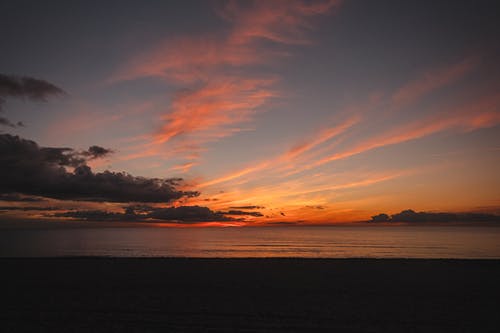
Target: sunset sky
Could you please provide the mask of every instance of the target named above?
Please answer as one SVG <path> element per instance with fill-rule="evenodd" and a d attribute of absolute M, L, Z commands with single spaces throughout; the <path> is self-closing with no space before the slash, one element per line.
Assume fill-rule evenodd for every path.
<path fill-rule="evenodd" d="M 377 213 L 393 214 L 410 208 L 416 211 L 500 213 L 500 9 L 497 1 L 365 1 L 359 0 L 277 1 L 11 1 L 0 2 L 0 148 L 2 152 L 0 220 L 106 220 L 159 221 L 206 225 L 251 225 L 284 223 L 317 224 L 368 220 Z M 162 183 L 149 178 L 169 179 Z"/>

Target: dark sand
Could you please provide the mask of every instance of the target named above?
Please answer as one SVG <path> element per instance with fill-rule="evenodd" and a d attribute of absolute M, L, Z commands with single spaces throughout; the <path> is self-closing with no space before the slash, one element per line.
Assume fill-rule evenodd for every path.
<path fill-rule="evenodd" d="M 41 331 L 46 332 L 204 332 L 265 332 L 286 331 L 317 332 L 500 332 L 500 261 L 458 260 L 369 260 L 281 259 L 121 259 L 99 258 L 55 258 L 51 259 L 0 259 L 1 275 L 1 332 Z"/>

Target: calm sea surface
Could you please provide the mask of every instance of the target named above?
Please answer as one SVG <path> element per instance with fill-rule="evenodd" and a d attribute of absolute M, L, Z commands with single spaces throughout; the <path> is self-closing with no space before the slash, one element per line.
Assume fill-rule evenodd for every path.
<path fill-rule="evenodd" d="M 302 257 L 347 258 L 359 257 L 374 258 L 500 258 L 500 227 L 451 227 L 357 226 L 355 227 L 286 227 L 252 228 L 172 228 L 150 227 L 43 229 L 16 230 L 12 229 L 0 230 L 0 257 L 46 256 L 105 256 L 128 257 Z"/>

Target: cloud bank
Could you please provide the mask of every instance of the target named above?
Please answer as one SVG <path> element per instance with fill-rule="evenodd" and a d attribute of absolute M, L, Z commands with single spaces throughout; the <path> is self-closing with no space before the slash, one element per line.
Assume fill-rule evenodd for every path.
<path fill-rule="evenodd" d="M 51 216 L 58 217 L 71 218 L 76 220 L 93 221 L 127 221 L 142 222 L 146 221 L 151 222 L 168 222 L 186 224 L 206 222 L 215 222 L 234 221 L 234 219 L 226 216 L 219 212 L 215 212 L 206 207 L 196 206 L 187 206 L 160 208 L 148 206 L 136 207 L 128 206 L 123 213 L 119 212 L 111 212 L 103 210 L 91 210 L 69 211 L 61 213 L 56 213 Z"/>
<path fill-rule="evenodd" d="M 0 195 L 0 201 L 17 202 L 36 202 L 45 201 L 41 198 L 27 196 L 23 196 L 17 193 L 3 193 L 1 194 Z"/>
<path fill-rule="evenodd" d="M 410 223 L 461 223 L 482 222 L 500 222 L 500 216 L 492 214 L 467 212 L 463 213 L 437 212 L 416 212 L 410 209 L 409 209 L 390 216 L 384 213 L 373 216 L 370 222 L 375 223 L 395 223 L 399 222 Z"/>
<path fill-rule="evenodd" d="M 137 177 L 121 172 L 106 171 L 95 174 L 85 162 L 108 155 L 112 151 L 98 146 L 93 146 L 85 151 L 76 151 L 70 148 L 57 148 L 41 147 L 33 141 L 28 140 L 8 134 L 1 134 L 0 139 L 0 174 L 1 180 L 0 191 L 4 193 L 19 193 L 25 195 L 33 195 L 65 200 L 99 201 L 118 202 L 148 202 L 165 203 L 185 197 L 197 196 L 199 192 L 176 190 L 182 180 L 177 178 L 169 179 L 164 179 Z"/>

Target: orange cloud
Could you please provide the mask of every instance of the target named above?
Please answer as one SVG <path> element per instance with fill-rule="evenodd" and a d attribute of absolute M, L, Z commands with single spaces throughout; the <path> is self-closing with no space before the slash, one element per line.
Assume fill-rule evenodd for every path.
<path fill-rule="evenodd" d="M 236 179 L 245 175 L 247 175 L 254 172 L 259 171 L 269 166 L 271 162 L 263 162 L 253 166 L 251 166 L 235 172 L 230 173 L 226 175 L 212 180 L 207 182 L 202 183 L 197 185 L 198 188 L 201 188 L 213 185 L 232 180 Z"/>
<path fill-rule="evenodd" d="M 319 166 L 329 162 L 346 158 L 380 147 L 397 144 L 427 136 L 439 132 L 452 129 L 466 131 L 470 131 L 482 128 L 491 127 L 500 124 L 500 93 L 495 95 L 487 96 L 478 101 L 474 101 L 464 107 L 448 110 L 437 115 L 415 124 L 411 124 L 369 139 L 348 150 L 328 156 L 318 161 L 306 169 Z"/>
<path fill-rule="evenodd" d="M 350 118 L 346 121 L 337 126 L 325 129 L 319 132 L 320 133 L 310 140 L 306 142 L 301 143 L 293 147 L 286 153 L 281 157 L 284 159 L 292 159 L 335 137 L 344 132 L 351 127 L 360 121 L 361 118 L 359 116 L 355 116 Z"/>
<path fill-rule="evenodd" d="M 343 133 L 360 121 L 360 116 L 353 116 L 336 126 L 324 129 L 315 136 L 306 141 L 296 145 L 286 152 L 268 160 L 260 162 L 252 166 L 249 166 L 237 171 L 232 172 L 228 174 L 212 180 L 199 184 L 198 187 L 205 187 L 233 180 L 249 174 L 280 165 L 291 162 L 304 153 L 329 140 Z"/>
<path fill-rule="evenodd" d="M 258 210 L 264 214 L 266 218 L 256 218 L 254 223 L 265 223 L 277 220 L 284 221 L 294 221 L 305 219 L 310 222 L 326 221 L 326 216 L 331 223 L 337 215 L 339 206 L 337 201 L 334 207 L 328 207 L 332 202 L 332 197 L 337 197 L 342 192 L 367 187 L 422 171 L 420 167 L 418 170 L 412 170 L 394 171 L 382 173 L 360 173 L 359 170 L 337 175 L 330 175 L 316 179 L 309 177 L 297 180 L 268 184 L 241 191 L 236 188 L 227 192 L 217 193 L 211 196 L 216 201 L 210 201 L 211 209 L 225 209 L 229 206 L 240 205 L 258 205 L 266 207 Z M 313 210 L 305 208 L 318 206 L 322 208 Z M 188 200 L 203 200 L 197 197 Z M 353 219 L 344 217 L 344 221 Z M 348 182 L 344 179 L 353 179 Z M 284 216 L 279 212 L 285 212 Z"/>
<path fill-rule="evenodd" d="M 289 150 L 271 159 L 263 161 L 201 184 L 205 187 L 242 178 L 263 170 L 270 170 L 272 173 L 263 173 L 265 177 L 274 176 L 279 169 L 275 167 L 294 161 L 294 174 L 300 171 L 311 169 L 332 161 L 343 159 L 377 148 L 402 143 L 446 131 L 465 132 L 500 125 L 500 94 L 497 93 L 469 101 L 463 105 L 434 109 L 431 115 L 421 120 L 408 123 L 371 137 L 332 155 L 330 150 L 335 146 L 316 148 L 343 133 L 359 122 L 360 117 L 353 117 L 335 127 L 324 129 L 312 137 L 294 146 Z M 327 209 L 312 213 L 303 213 L 303 207 L 310 205 L 320 205 L 331 203 L 331 192 L 366 186 L 393 179 L 411 173 L 411 170 L 369 176 L 365 178 L 344 183 L 336 183 L 337 179 L 330 177 L 322 177 L 321 182 L 312 182 L 309 173 L 306 181 L 302 182 L 300 177 L 291 181 L 281 181 L 272 185 L 260 186 L 245 190 L 244 195 L 238 188 L 243 182 L 231 182 L 235 190 L 214 195 L 218 200 L 212 204 L 222 208 L 229 204 L 257 204 L 275 208 L 264 213 L 271 217 L 265 221 L 295 221 L 305 218 L 312 221 L 332 221 L 332 217 L 338 212 Z M 423 77 L 404 86 L 391 96 L 388 102 L 401 107 L 414 103 L 423 96 L 460 79 L 474 69 L 477 63 L 473 60 L 469 59 L 443 69 L 430 72 Z M 320 156 L 329 150 L 330 155 L 311 163 L 312 156 Z M 372 111 L 377 107 L 372 105 L 366 111 Z M 279 210 L 286 211 L 286 216 L 280 215 Z M 298 162 L 303 165 L 302 169 L 297 167 Z M 368 112 L 363 112 L 363 116 L 369 117 Z M 285 178 L 292 174 L 284 174 Z"/>
<path fill-rule="evenodd" d="M 184 173 L 188 171 L 194 166 L 198 163 L 192 162 L 188 162 L 172 167 L 171 170 L 173 170 L 180 171 Z"/>
<path fill-rule="evenodd" d="M 393 173 L 385 175 L 379 175 L 374 177 L 368 178 L 358 181 L 334 185 L 327 185 L 321 186 L 314 188 L 306 189 L 299 192 L 294 192 L 289 195 L 300 195 L 313 193 L 318 192 L 330 191 L 368 186 L 374 184 L 393 179 L 401 176 L 407 173 L 400 172 L 402 173 Z"/>
<path fill-rule="evenodd" d="M 276 79 L 244 75 L 244 71 L 254 65 L 266 63 L 279 52 L 268 47 L 259 41 L 267 40 L 283 44 L 292 44 L 303 43 L 306 39 L 306 33 L 311 27 L 311 20 L 318 15 L 325 14 L 341 2 L 337 0 L 303 1 L 288 0 L 290 1 L 276 0 L 278 1 L 256 1 L 241 3 L 231 1 L 219 9 L 220 16 L 231 23 L 229 31 L 225 34 L 170 39 L 154 49 L 135 58 L 118 71 L 110 81 L 127 80 L 143 77 L 161 77 L 177 83 L 187 84 L 191 89 L 177 93 L 164 119 L 165 123 L 158 134 L 154 136 L 154 144 L 159 145 L 178 137 L 190 137 L 197 136 L 196 141 L 201 143 L 230 135 L 236 131 L 234 125 L 251 120 L 254 113 L 272 98 L 277 96 L 274 86 Z M 148 149 L 148 154 L 158 149 Z M 148 156 L 140 153 L 132 156 Z"/>
<path fill-rule="evenodd" d="M 160 134 L 156 135 L 156 143 L 164 143 L 177 136 L 194 132 L 216 130 L 225 125 L 248 121 L 251 115 L 256 109 L 264 104 L 268 99 L 278 95 L 268 88 L 275 80 L 269 79 L 223 78 L 214 82 L 210 82 L 201 88 L 196 90 L 179 94 L 174 100 L 171 107 L 171 112 L 164 117 L 166 123 L 163 127 Z"/>

